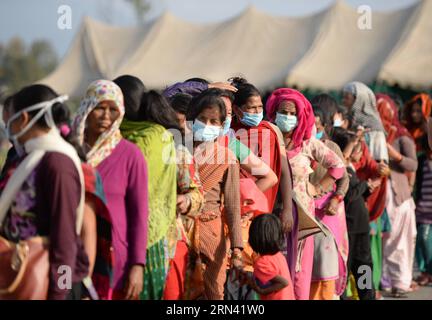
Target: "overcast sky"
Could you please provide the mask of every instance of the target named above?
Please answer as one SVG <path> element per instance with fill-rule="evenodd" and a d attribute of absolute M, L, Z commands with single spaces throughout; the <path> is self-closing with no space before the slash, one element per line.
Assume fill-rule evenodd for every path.
<path fill-rule="evenodd" d="M 5 43 L 15 36 L 20 36 L 27 44 L 36 39 L 45 39 L 50 41 L 61 58 L 64 55 L 78 29 L 83 16 L 90 16 L 98 20 L 118 25 L 133 25 L 137 23 L 134 12 L 126 0 L 0 0 L 0 43 Z M 249 5 L 253 5 L 265 12 L 276 15 L 289 16 L 300 16 L 310 14 L 324 9 L 332 4 L 334 0 L 157 0 L 151 1 L 152 9 L 147 18 L 156 17 L 167 10 L 179 17 L 189 21 L 201 23 L 219 21 L 227 19 L 238 14 Z M 354 7 L 365 4 L 370 5 L 374 10 L 385 11 L 394 10 L 412 5 L 419 0 L 345 0 Z M 62 30 L 57 29 L 57 22 L 59 15 L 56 10 L 63 4 L 69 5 L 72 9 L 72 30 Z"/>

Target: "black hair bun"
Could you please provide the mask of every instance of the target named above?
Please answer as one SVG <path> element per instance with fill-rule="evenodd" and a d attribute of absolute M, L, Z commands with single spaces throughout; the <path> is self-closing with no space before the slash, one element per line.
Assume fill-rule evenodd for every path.
<path fill-rule="evenodd" d="M 248 82 L 245 78 L 241 77 L 234 77 L 227 80 L 235 87 L 237 87 L 248 83 Z"/>
<path fill-rule="evenodd" d="M 52 113 L 53 119 L 56 124 L 67 123 L 70 119 L 70 111 L 68 107 L 63 103 L 56 102 L 52 107 Z"/>

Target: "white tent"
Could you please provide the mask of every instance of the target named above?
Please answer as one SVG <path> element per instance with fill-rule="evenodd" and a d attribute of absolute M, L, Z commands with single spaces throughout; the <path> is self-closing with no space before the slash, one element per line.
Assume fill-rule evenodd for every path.
<path fill-rule="evenodd" d="M 404 87 L 410 87 L 420 89 L 426 87 L 432 87 L 432 21 L 431 17 L 432 9 L 432 0 L 423 0 L 422 4 L 418 6 L 416 10 L 408 22 L 404 33 L 399 43 L 384 64 L 378 78 L 392 84 L 398 84 Z"/>
<path fill-rule="evenodd" d="M 218 80 L 225 80 L 233 75 L 243 74 L 250 81 L 261 87 L 269 87 L 281 84 L 292 65 L 296 63 L 310 46 L 314 38 L 324 13 L 302 18 L 272 17 L 258 11 L 252 7 L 238 17 L 226 22 L 202 26 L 182 21 L 169 14 L 164 15 L 151 32 L 149 37 L 124 67 L 119 70 L 119 74 L 131 73 L 137 75 L 150 87 L 162 88 L 174 82 L 197 76 Z"/>
<path fill-rule="evenodd" d="M 348 81 L 357 80 L 368 82 L 375 80 L 382 66 L 399 41 L 398 49 L 386 63 L 381 75 L 393 74 L 406 55 L 419 54 L 418 65 L 427 65 L 431 69 L 431 44 L 427 40 L 432 32 L 432 24 L 426 17 L 432 0 L 424 0 L 428 7 L 418 4 L 411 7 L 388 13 L 373 12 L 373 30 L 360 30 L 357 26 L 358 12 L 340 0 L 324 11 L 306 17 L 274 17 L 250 7 L 238 16 L 224 22 L 208 24 L 197 24 L 184 21 L 168 13 L 142 27 L 130 28 L 111 26 L 86 18 L 83 23 L 63 61 L 54 72 L 40 82 L 52 86 L 56 91 L 74 96 L 82 96 L 87 85 L 93 80 L 101 78 L 111 79 L 123 74 L 131 74 L 137 76 L 150 88 L 162 89 L 173 83 L 193 77 L 201 77 L 216 81 L 222 81 L 234 75 L 242 75 L 262 89 L 270 89 L 285 83 L 303 88 L 338 89 Z M 432 72 L 415 78 L 419 70 L 412 67 L 408 72 L 396 74 L 406 80 L 405 85 L 413 84 L 413 78 L 419 85 L 432 85 Z M 417 53 L 413 40 L 421 42 L 422 52 Z M 413 19 L 419 15 L 421 19 Z"/>
<path fill-rule="evenodd" d="M 148 87 L 162 89 L 175 82 L 194 77 L 201 77 L 217 80 L 225 80 L 232 76 L 239 75 L 245 76 L 259 87 L 269 87 L 281 84 L 292 66 L 298 61 L 311 45 L 326 12 L 299 18 L 269 16 L 251 7 L 237 17 L 225 22 L 203 25 L 195 24 L 181 20 L 167 12 L 154 22 L 142 28 L 122 28 L 109 26 L 86 18 L 69 51 L 62 63 L 50 76 L 40 81 L 55 88 L 59 92 L 66 92 L 73 96 L 82 95 L 87 84 L 92 80 L 103 78 L 111 79 L 121 74 L 132 74 L 139 77 Z"/>
<path fill-rule="evenodd" d="M 291 71 L 287 78 L 288 85 L 296 85 L 301 88 L 334 89 L 339 89 L 345 84 L 353 80 L 369 83 L 375 79 L 383 63 L 399 39 L 407 20 L 413 11 L 413 7 L 388 13 L 372 12 L 372 22 L 371 29 L 361 29 L 358 24 L 361 15 L 353 8 L 338 0 L 328 14 L 313 45 L 304 57 Z"/>
<path fill-rule="evenodd" d="M 106 78 L 111 79 L 116 74 L 116 70 L 134 53 L 139 45 L 145 37 L 147 28 L 140 30 L 133 28 L 122 28 L 110 26 L 93 20 L 89 18 L 85 18 L 81 27 L 74 39 L 72 44 L 61 64 L 47 77 L 39 82 L 49 85 L 54 88 L 57 92 L 66 93 L 72 96 L 81 96 L 84 92 L 90 82 L 97 79 Z"/>

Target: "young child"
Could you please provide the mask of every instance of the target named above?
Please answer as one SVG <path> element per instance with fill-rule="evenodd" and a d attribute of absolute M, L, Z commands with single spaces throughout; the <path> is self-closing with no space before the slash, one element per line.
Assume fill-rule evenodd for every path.
<path fill-rule="evenodd" d="M 254 262 L 254 269 L 253 276 L 247 279 L 248 284 L 259 294 L 261 300 L 295 300 L 293 288 L 290 273 L 286 259 L 281 253 L 284 237 L 280 221 L 274 214 L 263 214 L 253 219 L 249 232 L 249 242 L 257 257 Z"/>

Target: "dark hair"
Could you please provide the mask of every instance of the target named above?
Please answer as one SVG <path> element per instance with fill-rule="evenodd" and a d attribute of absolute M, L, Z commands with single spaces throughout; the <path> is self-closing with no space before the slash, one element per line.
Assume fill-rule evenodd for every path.
<path fill-rule="evenodd" d="M 413 104 L 416 104 L 422 106 L 422 100 L 423 99 L 419 98 L 418 99 L 417 98 Z"/>
<path fill-rule="evenodd" d="M 327 126 L 329 123 L 329 121 L 324 111 L 320 106 L 314 105 L 313 106 L 313 110 L 314 116 L 319 118 L 323 126 Z"/>
<path fill-rule="evenodd" d="M 186 115 L 189 105 L 193 98 L 192 95 L 184 93 L 178 93 L 171 98 L 170 101 L 172 108 L 177 112 Z"/>
<path fill-rule="evenodd" d="M 356 137 L 354 133 L 350 132 L 347 130 L 340 127 L 337 127 L 332 130 L 332 134 L 331 138 L 333 142 L 334 142 L 338 145 L 342 152 L 343 152 L 348 145 L 350 143 L 354 141 L 355 141 Z"/>
<path fill-rule="evenodd" d="M 336 112 L 334 113 L 338 113 L 341 114 L 343 119 L 346 120 L 348 119 L 350 115 L 349 113 L 349 109 L 343 106 L 339 105 L 337 105 Z"/>
<path fill-rule="evenodd" d="M 398 110 L 401 110 L 403 108 L 404 104 L 402 98 L 399 94 L 391 92 L 387 94 L 393 101 L 395 104 Z"/>
<path fill-rule="evenodd" d="M 249 243 L 254 251 L 262 255 L 273 255 L 281 251 L 283 247 L 284 235 L 279 218 L 273 214 L 269 213 L 270 214 L 262 214 L 255 218 L 253 220 L 250 226 L 249 233 Z"/>
<path fill-rule="evenodd" d="M 184 81 L 185 82 L 199 82 L 205 84 L 209 84 L 211 83 L 207 80 L 202 78 L 196 77 L 192 78 L 191 78 Z"/>
<path fill-rule="evenodd" d="M 53 108 L 52 112 L 54 123 L 57 125 L 59 125 L 63 123 L 68 123 L 70 120 L 71 112 L 70 114 L 70 109 L 64 104 L 60 104 L 55 108 Z"/>
<path fill-rule="evenodd" d="M 355 122 L 354 115 L 354 113 L 346 108 L 346 107 L 338 105 L 337 108 L 337 113 L 341 114 L 343 120 L 349 121 L 348 122 L 348 127 L 351 131 L 352 130 L 356 131 L 357 129 L 360 125 L 359 124 Z"/>
<path fill-rule="evenodd" d="M 143 94 L 139 111 L 137 115 L 137 121 L 150 121 L 158 124 L 162 126 L 166 129 L 176 129 L 182 131 L 175 112 L 168 102 L 165 97 L 153 90 L 151 90 L 148 92 Z"/>
<path fill-rule="evenodd" d="M 206 90 L 197 96 L 193 98 L 190 104 L 187 115 L 187 120 L 194 121 L 202 111 L 208 108 L 218 107 L 221 115 L 220 122 L 224 122 L 226 117 L 226 107 L 224 102 L 221 97 L 213 92 Z"/>
<path fill-rule="evenodd" d="M 330 119 L 332 120 L 335 113 L 338 112 L 338 106 L 337 102 L 334 98 L 327 94 L 319 94 L 311 99 L 311 103 L 313 106 L 315 111 L 315 107 L 319 107 L 324 112 L 324 116 L 325 118 L 323 123 L 329 124 L 330 123 Z"/>
<path fill-rule="evenodd" d="M 235 96 L 233 92 L 228 90 L 219 90 L 222 92 L 220 93 L 221 97 L 229 98 L 228 99 L 232 102 L 230 103 L 234 103 L 235 99 Z"/>
<path fill-rule="evenodd" d="M 255 96 L 261 96 L 261 95 L 258 89 L 253 85 L 247 82 L 247 80 L 243 78 L 239 77 L 236 77 L 229 79 L 230 83 L 239 90 L 233 94 L 235 98 L 233 104 L 239 107 L 240 107 L 247 103 L 247 101 L 250 97 Z"/>
<path fill-rule="evenodd" d="M 6 97 L 3 103 L 3 108 L 8 112 L 10 112 L 12 107 L 13 107 L 13 96 L 11 95 Z"/>
<path fill-rule="evenodd" d="M 30 106 L 43 102 L 52 100 L 58 97 L 58 95 L 54 90 L 47 86 L 39 84 L 29 86 L 25 87 L 13 95 L 8 103 L 8 111 L 12 111 L 14 114 Z M 62 103 L 56 103 L 51 107 L 53 118 L 56 123 L 67 122 L 69 119 L 69 115 L 70 115 L 68 107 Z M 41 117 L 36 123 L 40 127 L 48 128 L 48 125 L 45 120 L 45 117 Z M 30 111 L 29 114 L 31 117 L 35 116 L 40 110 Z"/>
<path fill-rule="evenodd" d="M 146 89 L 144 84 L 139 78 L 129 75 L 124 75 L 117 78 L 112 82 L 116 83 L 121 89 L 124 97 L 125 112 L 125 116 L 127 120 L 136 121 L 138 118 L 138 113 L 140 108 L 142 96 Z"/>

